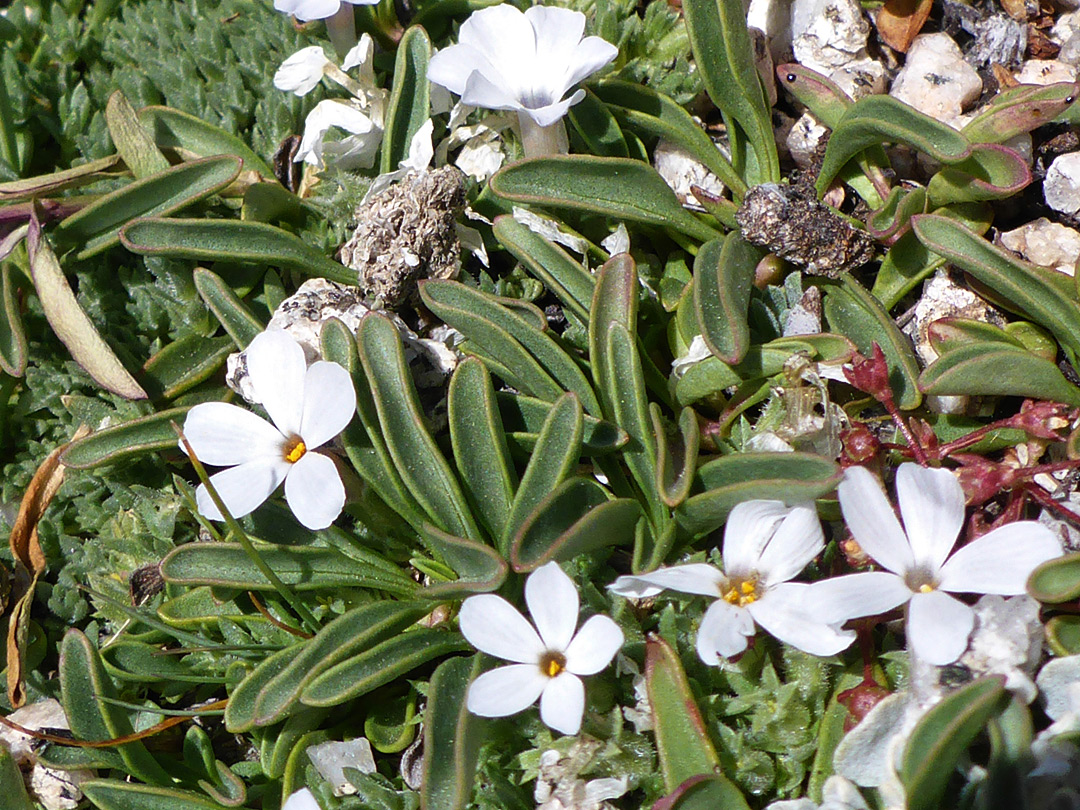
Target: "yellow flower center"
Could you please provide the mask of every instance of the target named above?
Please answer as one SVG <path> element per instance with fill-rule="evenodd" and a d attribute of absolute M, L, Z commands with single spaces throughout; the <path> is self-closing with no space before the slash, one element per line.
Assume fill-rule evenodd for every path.
<path fill-rule="evenodd" d="M 542 656 L 540 660 L 540 670 L 547 676 L 553 678 L 560 674 L 566 667 L 566 656 L 559 652 L 549 651 Z"/>
<path fill-rule="evenodd" d="M 916 591 L 920 593 L 930 593 L 937 589 L 938 583 L 935 578 L 932 571 L 926 567 L 917 567 L 907 572 L 905 576 L 905 582 L 912 591 Z"/>
<path fill-rule="evenodd" d="M 283 455 L 285 460 L 291 463 L 296 463 L 307 451 L 306 445 L 299 436 L 294 436 L 285 444 Z"/>
<path fill-rule="evenodd" d="M 759 585 L 758 575 L 754 574 L 746 578 L 733 578 L 728 580 L 727 588 L 720 593 L 723 600 L 735 606 L 744 607 L 758 600 L 761 596 L 758 585 Z"/>
<path fill-rule="evenodd" d="M 925 583 L 919 586 L 919 591 L 922 593 L 931 593 L 934 589 L 932 585 Z"/>

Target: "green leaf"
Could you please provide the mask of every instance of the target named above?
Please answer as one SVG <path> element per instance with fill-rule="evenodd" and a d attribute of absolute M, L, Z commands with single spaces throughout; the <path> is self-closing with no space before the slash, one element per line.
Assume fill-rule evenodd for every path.
<path fill-rule="evenodd" d="M 1070 615 L 1059 615 L 1051 618 L 1045 625 L 1045 633 L 1047 642 L 1055 655 L 1061 657 L 1080 654 L 1080 616 Z"/>
<path fill-rule="evenodd" d="M 591 274 L 562 248 L 536 233 L 509 215 L 503 215 L 496 218 L 492 229 L 495 236 L 529 272 L 537 278 L 584 324 L 589 322 L 589 307 L 595 288 L 595 282 Z"/>
<path fill-rule="evenodd" d="M 641 516 L 641 508 L 637 501 L 629 498 L 611 499 L 606 490 L 593 479 L 571 478 L 563 483 L 540 502 L 524 522 L 520 530 L 511 540 L 509 557 L 514 570 L 520 573 L 531 571 L 550 561 L 566 561 L 579 554 L 611 545 L 626 544 L 633 538 L 634 528 Z"/>
<path fill-rule="evenodd" d="M 850 159 L 869 147 L 891 142 L 905 144 L 945 164 L 957 163 L 970 155 L 971 146 L 965 137 L 948 125 L 939 121 L 892 97 L 884 95 L 870 95 L 856 101 L 846 110 L 834 129 L 824 156 L 816 187 L 819 196 L 823 195 L 839 172 Z"/>
<path fill-rule="evenodd" d="M 120 240 L 128 250 L 143 255 L 156 255 L 200 261 L 226 261 L 252 263 L 294 270 L 309 276 L 321 277 L 344 284 L 356 284 L 356 272 L 332 260 L 294 235 L 267 224 L 234 220 L 217 220 L 145 218 L 130 223 L 120 230 Z"/>
<path fill-rule="evenodd" d="M 70 628 L 60 643 L 58 669 L 62 703 L 73 734 L 78 739 L 93 741 L 112 739 L 134 733 L 132 726 L 125 714 L 116 706 L 99 698 L 117 699 L 115 687 L 106 675 L 97 652 L 83 632 Z M 129 774 L 143 781 L 168 785 L 173 781 L 140 741 L 122 744 L 115 748 Z"/>
<path fill-rule="evenodd" d="M 480 655 L 469 658 L 455 657 L 441 663 L 430 680 L 423 730 L 423 776 L 420 790 L 422 810 L 464 810 L 471 802 L 480 746 L 485 741 L 485 721 L 467 710 L 466 694 L 470 681 L 479 673 Z"/>
<path fill-rule="evenodd" d="M 44 313 L 55 334 L 68 349 L 75 361 L 103 388 L 128 399 L 145 399 L 147 395 L 119 360 L 97 331 L 87 314 L 80 306 L 53 251 L 44 237 L 35 217 L 28 232 L 27 242 L 32 278 Z"/>
<path fill-rule="evenodd" d="M 81 789 L 89 800 L 101 810 L 228 810 L 228 808 L 209 799 L 205 795 L 175 788 L 157 787 L 113 780 L 97 779 L 82 784 Z"/>
<path fill-rule="evenodd" d="M 923 215 L 913 218 L 912 227 L 919 240 L 928 248 L 972 276 L 1006 306 L 1051 331 L 1074 361 L 1080 354 L 1080 306 L 1076 301 L 1075 292 L 1064 295 L 1069 279 L 1062 285 L 1047 272 L 1019 260 L 1006 251 L 991 244 L 960 223 L 937 215 Z"/>
<path fill-rule="evenodd" d="M 460 635 L 440 629 L 417 628 L 380 643 L 320 674 L 304 688 L 300 699 L 307 705 L 320 707 L 335 706 L 363 695 L 383 685 L 390 683 L 423 664 L 445 655 L 471 649 Z"/>
<path fill-rule="evenodd" d="M 7 810 L 35 810 L 27 794 L 23 775 L 8 749 L 0 745 L 0 795 L 5 796 L 5 806 Z"/>
<path fill-rule="evenodd" d="M 260 687 L 253 702 L 254 716 L 244 719 L 254 726 L 266 726 L 281 720 L 298 709 L 300 694 L 317 676 L 343 661 L 405 630 L 431 610 L 428 603 L 394 602 L 385 601 L 365 604 L 348 611 L 321 628 L 300 654 L 281 667 L 276 663 L 265 662 L 248 677 Z M 246 730 L 246 725 L 234 713 L 230 722 L 230 729 Z M 269 665 L 276 673 L 268 680 L 258 673 L 261 668 Z M 243 694 L 247 678 L 232 694 Z"/>
<path fill-rule="evenodd" d="M 921 405 L 922 396 L 917 383 L 919 367 L 908 337 L 902 333 L 877 299 L 847 274 L 843 275 L 840 286 L 830 286 L 824 302 L 824 311 L 831 330 L 844 335 L 853 341 L 863 355 L 870 356 L 875 341 L 884 353 L 889 370 L 889 379 L 898 406 L 906 411 Z"/>
<path fill-rule="evenodd" d="M 515 393 L 500 391 L 496 395 L 504 427 L 517 445 L 526 447 L 531 451 L 553 405 L 545 401 Z M 627 433 L 610 422 L 597 419 L 586 414 L 583 418 L 582 451 L 586 454 L 594 455 L 613 452 L 626 445 L 629 440 Z"/>
<path fill-rule="evenodd" d="M 749 810 L 749 806 L 737 786 L 723 775 L 697 775 L 685 781 L 672 793 L 654 804 L 651 810 Z"/>
<path fill-rule="evenodd" d="M 222 129 L 185 112 L 162 106 L 147 106 L 138 112 L 139 122 L 151 132 L 158 147 L 182 150 L 204 157 L 219 155 L 232 155 L 242 159 L 245 171 L 254 171 L 267 180 L 277 182 L 272 168 L 239 138 Z"/>
<path fill-rule="evenodd" d="M 750 341 L 748 318 L 749 304 L 756 266 L 764 254 L 763 250 L 745 241 L 734 231 L 722 240 L 714 240 L 703 245 L 694 261 L 694 300 L 698 323 L 703 337 L 711 352 L 726 363 L 737 364 L 745 357 Z"/>
<path fill-rule="evenodd" d="M 736 201 L 741 200 L 747 189 L 746 184 L 702 128 L 683 107 L 667 96 L 653 89 L 636 83 L 616 80 L 604 80 L 591 86 L 598 97 L 613 108 L 616 117 L 635 130 L 673 142 L 693 156 L 712 172 L 732 191 Z"/>
<path fill-rule="evenodd" d="M 120 90 L 116 90 L 109 98 L 105 110 L 106 123 L 114 145 L 128 167 L 137 179 L 142 179 L 169 169 L 169 163 L 160 152 L 146 129 L 141 125 L 133 108 Z"/>
<path fill-rule="evenodd" d="M 185 406 L 160 412 L 128 421 L 93 433 L 71 443 L 61 456 L 61 463 L 65 466 L 80 469 L 89 469 L 150 452 L 178 448 L 178 439 L 172 423 L 182 426 L 186 415 L 192 406 Z"/>
<path fill-rule="evenodd" d="M 540 433 L 535 447 L 510 506 L 510 511 L 501 536 L 501 550 L 505 553 L 513 536 L 518 533 L 526 519 L 541 501 L 556 489 L 575 468 L 580 458 L 583 429 L 583 415 L 580 401 L 568 392 L 554 403 Z"/>
<path fill-rule="evenodd" d="M 230 285 L 215 273 L 205 268 L 198 267 L 194 270 L 193 279 L 196 290 L 207 306 L 219 320 L 238 350 L 242 350 L 265 328 L 265 324 L 253 314 L 235 293 Z"/>
<path fill-rule="evenodd" d="M 1070 602 L 1080 598 L 1080 553 L 1072 553 L 1043 563 L 1034 570 L 1028 580 L 1028 594 L 1041 602 L 1056 604 Z"/>
<path fill-rule="evenodd" d="M 459 364 L 450 381 L 448 392 L 448 418 L 455 464 L 464 490 L 478 518 L 492 537 L 501 537 L 507 525 L 518 480 L 510 455 L 494 389 L 488 372 L 481 361 L 469 358 Z"/>
<path fill-rule="evenodd" d="M 501 300 L 454 281 L 427 279 L 419 285 L 420 295 L 426 306 L 446 322 L 463 333 L 470 342 L 467 348 L 482 357 L 489 357 L 514 373 L 508 382 L 526 393 L 554 402 L 564 391 L 573 391 L 589 413 L 600 417 L 600 404 L 588 380 L 577 364 L 558 343 L 521 313 L 520 307 L 511 310 L 506 299 Z M 546 321 L 538 310 L 532 310 L 537 322 L 546 325 Z M 524 383 L 520 387 L 514 380 Z"/>
<path fill-rule="evenodd" d="M 104 196 L 62 221 L 55 231 L 57 239 L 81 248 L 75 257 L 81 261 L 118 244 L 121 227 L 138 218 L 172 214 L 222 189 L 235 179 L 240 169 L 240 160 L 230 156 L 218 156 L 180 164 L 139 180 Z"/>
<path fill-rule="evenodd" d="M 0 263 L 0 370 L 12 377 L 21 377 L 25 371 L 28 361 L 28 349 L 17 297 L 14 266 L 9 262 Z"/>
<path fill-rule="evenodd" d="M 746 11 L 740 0 L 688 0 L 683 5 L 683 13 L 695 61 L 708 95 L 727 120 L 736 122 L 744 133 L 756 157 L 758 174 L 746 178 L 750 185 L 781 181 L 780 169 L 771 122 L 771 113 L 757 69 L 746 23 Z"/>
<path fill-rule="evenodd" d="M 492 191 L 499 197 L 512 202 L 543 206 L 568 208 L 598 215 L 674 229 L 701 241 L 707 241 L 721 234 L 684 209 L 669 186 L 651 166 L 633 159 L 575 155 L 526 159 L 500 169 L 489 181 Z"/>
<path fill-rule="evenodd" d="M 407 159 L 412 138 L 429 119 L 430 107 L 427 69 L 431 54 L 431 43 L 425 30 L 417 25 L 413 25 L 405 32 L 397 46 L 392 89 L 386 111 L 384 132 L 380 158 L 380 173 L 386 173 L 396 170 L 400 162 Z"/>
<path fill-rule="evenodd" d="M 112 171 L 120 161 L 119 155 L 113 155 L 106 158 L 88 162 L 71 168 L 44 175 L 0 183 L 0 202 L 5 203 L 47 197 L 57 192 L 75 188 L 107 178 L 117 176 L 120 172 Z"/>
<path fill-rule="evenodd" d="M 1055 363 L 1039 357 L 1023 348 L 1015 348 L 1003 343 L 973 342 L 951 349 L 923 371 L 919 378 L 919 387 L 924 393 L 939 396 L 973 395 L 1002 396 L 1022 396 L 1064 403 L 1076 407 L 1080 406 L 1080 389 L 1066 379 Z"/>
<path fill-rule="evenodd" d="M 760 453 L 752 452 L 719 457 L 698 468 L 695 484 L 701 491 L 688 498 L 675 512 L 680 524 L 696 536 L 711 532 L 723 524 L 732 508 L 740 502 L 755 499 L 780 500 L 789 505 L 813 500 L 834 490 L 841 478 L 841 471 L 833 461 L 810 453 Z"/>
<path fill-rule="evenodd" d="M 657 752 L 666 789 L 671 793 L 687 780 L 700 775 L 712 776 L 719 771 L 720 763 L 676 652 L 660 637 L 652 636 L 646 642 L 645 672 L 646 686 L 653 717 Z"/>
<path fill-rule="evenodd" d="M 688 367 L 675 384 L 676 401 L 683 406 L 720 394 L 724 389 L 751 381 L 772 377 L 782 372 L 785 364 L 798 351 L 813 351 L 808 344 L 803 348 L 794 345 L 770 343 L 758 346 L 750 346 L 742 362 L 735 366 L 730 366 L 716 357 L 709 357 Z"/>
<path fill-rule="evenodd" d="M 415 594 L 417 585 L 403 573 L 395 577 L 385 570 L 358 567 L 355 562 L 332 549 L 313 547 L 290 547 L 256 543 L 257 552 L 284 583 L 299 591 L 354 587 L 374 589 L 407 596 Z M 161 563 L 161 574 L 167 581 L 185 585 L 208 585 L 245 590 L 271 591 L 275 588 L 262 574 L 239 543 L 202 543 L 179 546 L 167 555 Z"/>
<path fill-rule="evenodd" d="M 357 336 L 358 355 L 368 378 L 383 437 L 398 473 L 411 494 L 423 507 L 436 527 L 449 534 L 480 540 L 481 534 L 458 482 L 445 458 L 425 425 L 423 413 L 407 366 L 397 330 L 386 317 L 371 312 L 361 322 Z"/>
<path fill-rule="evenodd" d="M 867 230 L 877 240 L 895 244 L 898 239 L 910 231 L 910 220 L 912 216 L 926 212 L 926 189 L 919 187 L 908 189 L 895 186 L 881 208 L 873 212 L 867 221 Z"/>
<path fill-rule="evenodd" d="M 979 144 L 972 147 L 971 156 L 936 173 L 929 182 L 927 192 L 932 207 L 974 201 L 1003 199 L 1018 193 L 1032 182 L 1032 173 L 1024 158 L 1014 150 L 995 144 Z"/>
<path fill-rule="evenodd" d="M 1004 88 L 992 99 L 985 111 L 975 116 L 961 129 L 961 133 L 972 143 L 1002 143 L 1020 134 L 1031 131 L 1057 118 L 1074 103 L 1080 92 L 1080 84 L 1064 82 L 1047 85 L 1022 85 L 1012 88 Z"/>
<path fill-rule="evenodd" d="M 927 712 L 912 731 L 902 757 L 899 775 L 907 796 L 909 810 L 935 810 L 939 808 L 948 782 L 958 765 L 960 758 L 991 719 L 1001 713 L 1009 699 L 1001 678 L 989 677 L 979 679 L 949 694 Z"/>
<path fill-rule="evenodd" d="M 428 524 L 424 524 L 419 529 L 420 536 L 426 547 L 452 568 L 458 579 L 445 582 L 437 582 L 426 586 L 422 592 L 423 596 L 433 599 L 446 599 L 474 593 L 494 591 L 502 585 L 508 573 L 508 565 L 495 549 L 478 541 L 449 535 Z"/>
<path fill-rule="evenodd" d="M 225 728 L 232 733 L 241 733 L 255 727 L 255 703 L 265 687 L 297 657 L 305 650 L 311 640 L 303 640 L 271 654 L 249 673 L 244 678 L 229 697 L 224 714 Z"/>
<path fill-rule="evenodd" d="M 236 348 L 234 341 L 229 337 L 207 338 L 190 334 L 167 345 L 147 361 L 144 367 L 144 378 L 154 397 L 174 398 L 208 379 L 224 366 L 227 358 Z"/>
<path fill-rule="evenodd" d="M 591 89 L 586 89 L 584 98 L 569 109 L 568 116 L 572 125 L 585 144 L 589 153 L 601 156 L 627 158 L 629 153 L 625 139 L 615 117 L 605 104 L 600 101 Z"/>
<path fill-rule="evenodd" d="M 659 404 L 650 402 L 649 408 L 657 449 L 656 487 L 665 505 L 673 509 L 683 502 L 689 494 L 698 457 L 700 440 L 700 429 L 697 419 L 697 414 L 691 407 L 685 407 L 680 414 L 679 423 L 680 443 L 674 447 L 669 442 Z M 681 449 L 681 458 L 676 454 Z"/>

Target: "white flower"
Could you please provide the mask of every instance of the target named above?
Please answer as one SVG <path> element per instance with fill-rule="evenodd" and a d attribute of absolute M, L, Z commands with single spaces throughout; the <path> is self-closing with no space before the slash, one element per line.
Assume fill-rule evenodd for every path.
<path fill-rule="evenodd" d="M 897 469 L 896 486 L 903 528 L 873 475 L 861 467 L 849 468 L 839 488 L 839 500 L 845 520 L 859 546 L 887 571 L 860 573 L 819 582 L 813 586 L 815 598 L 824 604 L 830 620 L 841 621 L 856 617 L 881 614 L 907 602 L 907 637 L 910 650 L 922 660 L 940 666 L 953 662 L 964 652 L 976 618 L 973 609 L 945 592 L 1014 595 L 1024 594 L 1026 580 L 1036 566 L 1063 553 L 1059 542 L 1048 528 L 1033 521 L 1019 521 L 999 527 L 951 554 L 963 524 L 965 513 L 963 490 L 953 474 L 947 470 L 923 468 L 915 464 L 903 464 Z"/>
<path fill-rule="evenodd" d="M 288 57 L 280 66 L 273 79 L 274 86 L 280 90 L 293 93 L 298 96 L 304 96 L 314 88 L 323 77 L 325 67 L 331 63 L 320 46 L 311 46 L 300 50 Z"/>
<path fill-rule="evenodd" d="M 338 13 L 342 4 L 342 0 L 275 0 L 274 5 L 276 10 L 289 14 L 304 22 L 319 19 L 326 19 Z M 375 5 L 379 0 L 344 0 L 344 2 L 354 5 Z"/>
<path fill-rule="evenodd" d="M 550 728 L 568 735 L 577 734 L 581 726 L 585 701 L 584 684 L 579 676 L 595 674 L 607 666 L 623 643 L 623 633 L 610 618 L 600 615 L 589 618 L 575 635 L 579 612 L 579 598 L 574 584 L 554 561 L 534 570 L 525 583 L 525 600 L 536 628 L 503 598 L 490 594 L 471 596 L 463 603 L 459 619 L 461 632 L 472 645 L 482 652 L 515 663 L 483 673 L 469 686 L 466 705 L 471 713 L 487 717 L 502 717 L 520 712 L 540 698 L 540 717 Z"/>
<path fill-rule="evenodd" d="M 523 13 L 512 5 L 501 4 L 476 11 L 461 25 L 458 44 L 441 50 L 431 58 L 427 78 L 462 97 L 463 103 L 490 109 L 513 110 L 529 116 L 540 127 L 550 126 L 562 118 L 570 107 L 584 98 L 584 91 L 579 89 L 567 98 L 563 98 L 570 88 L 616 58 L 619 49 L 601 38 L 593 36 L 582 38 L 586 18 L 579 12 L 557 7 L 532 6 Z"/>
<path fill-rule="evenodd" d="M 323 100 L 306 117 L 304 133 L 294 159 L 318 166 L 330 161 L 343 168 L 371 168 L 375 163 L 383 133 L 382 126 L 350 102 L 336 100 Z M 333 126 L 351 133 L 341 140 L 325 142 L 325 136 Z"/>
<path fill-rule="evenodd" d="M 838 629 L 820 617 L 809 597 L 811 585 L 790 582 L 823 548 L 822 530 L 812 503 L 787 507 L 780 501 L 754 500 L 738 504 L 729 515 L 724 534 L 722 554 L 724 571 L 710 564 L 696 563 L 662 568 L 648 574 L 619 577 L 609 588 L 620 595 L 636 598 L 650 597 L 666 589 L 715 597 L 700 625 L 696 644 L 699 657 L 706 665 L 719 666 L 719 656 L 732 657 L 743 652 L 755 630 L 755 622 L 781 641 L 815 655 L 832 655 L 850 645 L 855 633 Z"/>
<path fill-rule="evenodd" d="M 273 424 L 242 408 L 222 402 L 198 404 L 188 412 L 183 431 L 199 461 L 210 465 L 231 467 L 210 477 L 226 508 L 236 517 L 245 516 L 265 501 L 284 480 L 286 502 L 301 524 L 312 530 L 328 527 L 338 515 L 345 503 L 345 490 L 334 462 L 326 455 L 313 451 L 330 441 L 347 426 L 356 409 L 355 391 L 348 372 L 338 364 L 318 360 L 308 368 L 303 349 L 284 330 L 265 330 L 252 341 L 245 353 L 252 390 L 271 418 Z M 197 490 L 198 511 L 214 521 L 223 519 L 203 484 Z"/>
<path fill-rule="evenodd" d="M 281 809 L 282 810 L 321 810 L 321 809 L 310 790 L 305 787 L 289 795 Z"/>

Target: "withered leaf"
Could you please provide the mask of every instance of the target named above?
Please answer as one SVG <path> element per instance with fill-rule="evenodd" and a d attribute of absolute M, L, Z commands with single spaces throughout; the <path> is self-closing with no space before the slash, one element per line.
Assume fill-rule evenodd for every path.
<path fill-rule="evenodd" d="M 876 17 L 876 24 L 880 38 L 894 50 L 905 53 L 928 19 L 932 6 L 933 0 L 887 0 Z"/>

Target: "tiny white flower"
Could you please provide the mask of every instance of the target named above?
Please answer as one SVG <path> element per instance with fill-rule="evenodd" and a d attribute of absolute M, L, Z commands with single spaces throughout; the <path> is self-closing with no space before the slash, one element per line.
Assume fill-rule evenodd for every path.
<path fill-rule="evenodd" d="M 196 456 L 205 464 L 230 467 L 210 477 L 229 512 L 240 518 L 260 506 L 284 481 L 286 502 L 302 525 L 313 530 L 325 528 L 339 515 L 345 501 L 345 490 L 336 466 L 328 456 L 314 451 L 335 437 L 347 426 L 356 409 L 355 389 L 347 371 L 337 364 L 320 360 L 307 367 L 303 350 L 284 330 L 272 329 L 257 335 L 245 352 L 252 390 L 271 418 L 272 424 L 243 408 L 220 402 L 197 404 L 187 415 L 183 430 Z M 199 512 L 212 520 L 224 519 L 201 484 L 196 493 Z"/>
<path fill-rule="evenodd" d="M 617 594 L 635 598 L 650 597 L 666 589 L 714 597 L 699 627 L 696 644 L 699 657 L 706 665 L 719 666 L 719 657 L 729 658 L 743 652 L 755 630 L 755 622 L 779 640 L 815 655 L 832 655 L 849 646 L 855 633 L 841 630 L 819 616 L 809 596 L 811 585 L 789 582 L 823 549 L 823 534 L 813 504 L 802 504 L 788 508 L 780 501 L 754 500 L 738 504 L 731 512 L 725 527 L 722 552 L 723 570 L 709 564 L 695 563 L 662 568 L 648 574 L 619 577 L 609 588 Z"/>
<path fill-rule="evenodd" d="M 326 19 L 338 13 L 342 5 L 342 0 L 275 0 L 274 9 L 289 14 L 304 22 L 319 19 Z M 376 5 L 379 0 L 344 0 L 345 3 L 356 5 Z"/>
<path fill-rule="evenodd" d="M 280 66 L 273 79 L 274 86 L 280 90 L 293 93 L 298 96 L 304 96 L 318 84 L 324 75 L 324 68 L 331 63 L 320 46 L 311 46 L 300 50 L 288 57 Z"/>
<path fill-rule="evenodd" d="M 579 12 L 557 7 L 532 6 L 523 13 L 512 5 L 502 4 L 475 11 L 460 27 L 458 44 L 443 49 L 432 57 L 428 71 L 429 79 L 462 97 L 463 103 L 478 107 L 519 111 L 528 115 L 541 127 L 549 126 L 564 116 L 569 108 L 584 98 L 584 90 L 578 89 L 568 98 L 563 97 L 572 87 L 616 58 L 619 49 L 597 36 L 583 37 L 586 17 Z"/>
<path fill-rule="evenodd" d="M 316 166 L 331 162 L 343 168 L 371 168 L 375 163 L 383 133 L 381 122 L 377 122 L 349 102 L 330 99 L 319 102 L 307 116 L 303 136 L 294 158 L 296 162 L 303 161 Z M 347 131 L 349 135 L 337 141 L 325 141 L 326 134 L 334 127 Z"/>
<path fill-rule="evenodd" d="M 1026 580 L 1037 565 L 1062 554 L 1061 545 L 1048 528 L 1034 521 L 1020 521 L 1004 525 L 952 552 L 965 520 L 964 491 L 951 471 L 904 464 L 897 469 L 896 486 L 903 528 L 874 476 L 861 466 L 848 469 L 838 489 L 841 508 L 848 526 L 861 548 L 887 571 L 858 573 L 813 584 L 815 598 L 825 605 L 831 621 L 885 613 L 907 602 L 907 640 L 912 651 L 920 658 L 939 667 L 953 662 L 965 651 L 974 623 L 975 611 L 946 592 L 1010 595 L 1024 594 Z"/>
<path fill-rule="evenodd" d="M 282 807 L 281 810 L 321 810 L 321 809 L 310 790 L 305 787 L 289 795 Z"/>
<path fill-rule="evenodd" d="M 525 600 L 536 628 L 504 598 L 491 594 L 471 596 L 463 603 L 459 619 L 461 632 L 472 645 L 482 652 L 515 663 L 483 673 L 469 686 L 466 705 L 471 713 L 487 717 L 500 717 L 518 713 L 540 699 L 540 717 L 547 726 L 566 735 L 578 734 L 583 719 L 585 700 L 584 685 L 580 677 L 597 673 L 609 664 L 624 641 L 623 633 L 611 618 L 600 615 L 589 618 L 576 633 L 579 611 L 579 597 L 574 584 L 554 561 L 535 570 L 526 580 Z"/>

